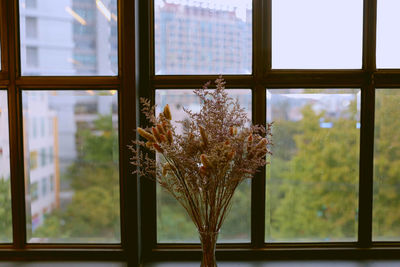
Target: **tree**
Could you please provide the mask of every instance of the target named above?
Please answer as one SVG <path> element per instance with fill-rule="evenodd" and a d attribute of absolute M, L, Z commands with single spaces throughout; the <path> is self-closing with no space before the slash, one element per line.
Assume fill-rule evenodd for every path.
<path fill-rule="evenodd" d="M 400 95 L 398 90 L 377 90 L 376 97 L 375 130 L 375 136 L 374 140 L 375 144 L 374 163 L 374 194 L 373 217 L 373 236 L 375 240 L 398 240 L 400 236 L 400 159 L 400 111 L 399 107 L 400 101 Z"/>
<path fill-rule="evenodd" d="M 11 242 L 12 240 L 12 218 L 11 203 L 10 180 L 9 178 L 5 179 L 2 177 L 0 177 L 0 243 L 3 242 Z"/>
<path fill-rule="evenodd" d="M 78 145 L 78 157 L 74 163 L 69 168 L 64 178 L 67 179 L 74 194 L 72 200 L 64 210 L 58 210 L 47 217 L 43 225 L 35 231 L 35 235 L 56 239 L 65 238 L 72 240 L 79 238 L 84 238 L 88 241 L 94 240 L 99 242 L 118 241 L 120 237 L 119 181 L 118 168 L 118 135 L 112 124 L 112 120 L 111 115 L 107 116 L 100 116 L 94 123 L 93 129 L 80 129 L 77 133 L 76 137 Z"/>
<path fill-rule="evenodd" d="M 303 119 L 297 122 L 290 122 L 286 124 L 288 130 L 294 133 L 293 138 L 295 142 L 295 151 L 291 159 L 289 155 L 281 155 L 279 151 L 272 157 L 271 174 L 280 177 L 278 182 L 275 177 L 271 177 L 269 185 L 275 188 L 268 188 L 268 192 L 276 191 L 270 198 L 269 209 L 270 215 L 267 222 L 271 227 L 267 233 L 268 239 L 293 241 L 298 240 L 332 240 L 355 239 L 357 232 L 357 215 L 358 199 L 357 194 L 358 176 L 359 140 L 359 131 L 356 127 L 357 119 L 357 109 L 354 101 L 345 112 L 337 117 L 332 117 L 328 120 L 334 124 L 330 129 L 320 128 L 320 121 L 328 116 L 324 112 L 316 113 L 309 104 L 302 109 Z M 279 121 L 274 124 L 279 126 Z M 285 143 L 291 143 L 285 139 Z"/>

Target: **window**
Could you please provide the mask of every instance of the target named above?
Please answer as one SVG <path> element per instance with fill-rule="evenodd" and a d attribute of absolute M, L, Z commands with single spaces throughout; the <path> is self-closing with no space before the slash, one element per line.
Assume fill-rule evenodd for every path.
<path fill-rule="evenodd" d="M 42 189 L 41 193 L 42 197 L 46 197 L 47 193 L 47 186 L 48 188 L 47 178 L 43 178 L 41 181 L 42 188 L 41 191 Z"/>
<path fill-rule="evenodd" d="M 27 47 L 26 50 L 26 65 L 30 67 L 37 67 L 39 63 L 38 54 L 38 48 L 36 47 Z"/>
<path fill-rule="evenodd" d="M 378 34 L 382 31 L 382 51 L 387 52 L 395 62 L 396 51 L 391 52 L 383 47 L 395 47 L 397 37 L 390 33 L 397 22 L 395 1 L 377 0 L 377 6 L 370 0 L 333 1 L 295 0 L 242 1 L 240 3 L 221 1 L 155 1 L 150 10 L 143 7 L 140 14 L 151 14 L 149 26 L 148 33 L 138 36 L 150 40 L 150 45 L 139 51 L 148 55 L 150 68 L 141 71 L 144 89 L 139 88 L 140 96 L 151 97 L 160 107 L 171 102 L 176 114 L 181 107 L 197 108 L 187 96 L 188 89 L 197 87 L 223 73 L 232 95 L 241 88 L 249 88 L 249 94 L 253 123 L 262 124 L 273 121 L 273 153 L 271 163 L 252 180 L 246 193 L 238 192 L 239 202 L 250 198 L 250 213 L 241 217 L 251 218 L 249 235 L 238 233 L 243 239 L 219 237 L 219 246 L 228 250 L 234 246 L 258 248 L 274 253 L 273 248 L 306 248 L 359 247 L 376 248 L 383 244 L 377 241 L 393 242 L 398 240 L 396 211 L 398 195 L 395 187 L 398 175 L 394 167 L 391 175 L 384 169 L 388 164 L 396 167 L 397 147 L 391 141 L 391 158 L 378 160 L 378 152 L 385 148 L 384 141 L 377 141 L 377 130 L 382 135 L 387 123 L 377 124 L 384 119 L 393 120 L 388 114 L 378 116 L 379 106 L 391 99 L 396 107 L 396 90 L 387 87 L 398 88 L 399 70 L 376 70 L 375 59 L 380 52 L 375 57 L 375 19 L 374 14 L 378 14 Z M 141 201 L 146 202 L 146 208 L 142 214 L 143 244 L 149 258 L 166 258 L 162 253 L 174 251 L 178 246 L 188 248 L 197 241 L 195 228 L 173 200 L 156 187 L 143 182 Z M 233 206 L 230 213 L 241 214 L 244 209 Z M 244 218 L 230 233 L 242 228 Z M 238 68 L 234 69 L 224 68 L 225 63 Z M 386 132 L 396 136 L 394 128 Z M 396 111 L 386 111 L 395 117 Z M 393 215 L 384 217 L 391 210 Z M 391 192 L 391 196 L 386 196 L 384 192 Z M 383 169 L 378 175 L 377 168 Z"/>
<path fill-rule="evenodd" d="M 38 155 L 37 151 L 33 151 L 31 152 L 30 153 L 30 157 L 29 155 L 30 163 L 30 168 L 31 170 L 35 170 L 38 166 Z"/>
<path fill-rule="evenodd" d="M 30 188 L 30 192 L 31 200 L 34 201 L 38 199 L 39 197 L 39 193 L 38 182 L 35 182 L 31 184 Z"/>
<path fill-rule="evenodd" d="M 50 163 L 53 163 L 54 159 L 53 156 L 54 158 L 54 151 L 53 147 L 49 147 L 48 150 L 48 159 Z"/>
<path fill-rule="evenodd" d="M 47 157 L 45 148 L 42 148 L 40 151 L 40 164 L 41 166 L 45 166 L 46 164 L 46 157 Z"/>
<path fill-rule="evenodd" d="M 116 77 L 121 68 L 117 5 L 121 1 L 105 0 L 92 1 L 78 0 L 65 1 L 21 0 L 14 4 L 2 3 L 0 8 L 1 38 L 2 58 L 5 68 L 0 73 L 1 88 L 0 95 L 0 146 L 3 152 L 0 158 L 0 187 L 1 191 L 0 254 L 4 252 L 2 244 L 25 251 L 29 245 L 35 250 L 45 243 L 51 249 L 64 246 L 68 249 L 85 246 L 96 252 L 103 247 L 109 256 L 122 248 L 126 230 L 120 203 L 127 203 L 122 197 L 120 184 L 125 183 L 125 175 L 120 174 L 120 168 L 128 172 L 129 165 L 119 161 L 120 146 L 133 136 L 122 138 L 120 133 L 121 125 L 134 129 L 134 123 L 126 125 L 120 121 L 121 102 L 129 109 L 128 101 L 120 101 L 129 91 L 130 86 L 124 86 L 128 79 Z M 73 29 L 77 23 L 89 31 L 77 35 Z M 77 106 L 97 108 L 91 112 L 75 112 Z M 37 88 L 34 84 L 39 78 L 43 81 Z M 78 54 L 83 56 L 82 63 L 76 60 Z M 8 132 L 12 137 L 8 140 Z"/>
<path fill-rule="evenodd" d="M 29 38 L 36 38 L 38 37 L 37 28 L 37 18 L 30 17 L 26 17 L 26 22 L 25 20 L 26 26 L 25 24 L 26 30 L 26 37 Z"/>
<path fill-rule="evenodd" d="M 117 34 L 111 35 L 112 30 L 117 32 L 117 2 L 108 0 L 95 0 L 85 3 L 81 0 L 61 1 L 52 1 L 36 0 L 36 4 L 29 7 L 35 7 L 34 13 L 23 10 L 19 13 L 20 21 L 26 20 L 25 31 L 24 24 L 20 24 L 22 36 L 20 37 L 21 47 L 27 47 L 27 53 L 21 53 L 21 74 L 32 76 L 36 75 L 49 76 L 66 75 L 70 76 L 79 75 L 87 75 L 112 76 L 117 75 L 117 64 L 111 64 L 110 55 L 116 54 L 117 48 L 110 43 L 119 43 Z M 31 47 L 33 43 L 31 38 L 38 37 L 34 43 L 39 46 L 35 48 Z M 40 55 L 40 69 L 37 63 L 38 51 Z M 87 68 L 95 63 L 92 71 Z M 43 16 L 44 13 L 51 14 L 51 16 Z M 88 47 L 87 43 L 94 44 Z M 18 1 L 23 4 L 23 0 Z"/>
<path fill-rule="evenodd" d="M 176 109 L 194 102 L 188 92 L 223 73 L 230 94 L 239 93 L 255 125 L 274 120 L 274 153 L 271 163 L 238 191 L 231 214 L 220 237 L 217 258 L 222 260 L 328 258 L 333 255 L 345 258 L 400 258 L 398 170 L 399 160 L 398 136 L 400 72 L 398 50 L 398 5 L 396 0 L 325 0 L 265 0 L 226 1 L 220 0 L 70 0 L 66 1 L 20 0 L 15 5 L 0 0 L 1 69 L 0 74 L 0 214 L 0 258 L 60 260 L 108 260 L 127 261 L 134 267 L 141 261 L 174 259 L 199 260 L 198 241 L 194 228 L 172 199 L 160 192 L 154 182 L 133 176 L 126 147 L 135 136 L 134 128 L 143 122 L 136 104 L 139 97 L 148 97 L 154 102 L 173 101 Z"/>
<path fill-rule="evenodd" d="M 49 179 L 50 185 L 50 192 L 53 192 L 54 190 L 54 175 L 50 175 Z"/>
<path fill-rule="evenodd" d="M 36 8 L 37 6 L 37 0 L 25 0 L 25 2 L 26 8 L 30 9 L 31 8 Z"/>
<path fill-rule="evenodd" d="M 32 138 L 29 132 L 25 133 L 26 138 L 25 149 L 29 150 L 40 144 L 40 168 L 26 172 L 25 183 L 31 183 L 40 180 L 42 200 L 38 203 L 27 201 L 27 218 L 44 209 L 53 210 L 44 217 L 40 217 L 33 227 L 34 222 L 27 219 L 27 229 L 32 229 L 27 235 L 27 242 L 32 243 L 120 243 L 119 193 L 118 146 L 118 115 L 112 113 L 112 105 L 117 103 L 117 92 L 110 90 L 75 90 L 71 91 L 61 90 L 40 90 L 41 97 L 33 102 L 30 90 L 23 90 L 22 95 L 23 105 L 27 107 L 23 113 L 25 120 L 29 120 L 29 114 L 41 114 L 40 120 L 42 126 L 49 116 L 55 117 L 56 125 L 52 136 L 38 139 Z M 97 108 L 92 112 L 75 113 L 77 104 L 92 106 L 94 103 Z M 49 175 L 59 186 L 58 190 L 48 190 L 49 186 L 48 179 Z M 59 151 L 53 153 L 53 146 Z M 42 135 L 46 131 L 42 128 Z"/>
<path fill-rule="evenodd" d="M 9 136 L 8 117 L 7 94 L 6 90 L 2 89 L 4 90 L 0 90 L 0 158 L 0 212 L 1 216 L 0 223 L 0 243 L 12 243 L 13 234 L 12 229 L 12 217 L 11 194 L 10 164 Z"/>

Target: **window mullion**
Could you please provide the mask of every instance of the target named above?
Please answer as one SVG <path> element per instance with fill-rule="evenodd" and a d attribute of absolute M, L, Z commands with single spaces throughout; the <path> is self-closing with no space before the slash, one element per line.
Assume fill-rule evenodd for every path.
<path fill-rule="evenodd" d="M 361 118 L 360 150 L 359 207 L 359 217 L 358 238 L 359 246 L 364 247 L 370 247 L 372 244 L 372 213 L 373 191 L 373 172 L 374 138 L 374 124 L 375 102 L 375 96 L 374 73 L 376 70 L 376 29 L 377 0 L 364 0 L 364 29 L 363 62 L 363 69 L 366 71 L 365 76 L 366 86 L 362 87 Z"/>
<path fill-rule="evenodd" d="M 22 115 L 21 94 L 15 82 L 19 71 L 17 41 L 18 36 L 16 36 L 18 26 L 17 5 L 17 1 L 8 1 L 5 9 L 9 29 L 7 38 L 8 44 L 8 51 L 4 52 L 8 54 L 9 78 L 8 98 L 9 112 L 9 123 L 10 157 L 10 168 L 11 190 L 13 226 L 13 240 L 14 248 L 19 249 L 25 248 L 26 238 L 25 194 L 24 171 L 24 157 L 23 142 L 22 119 Z"/>
<path fill-rule="evenodd" d="M 138 25 L 136 33 L 138 37 L 136 52 L 138 59 L 137 72 L 139 80 L 135 81 L 138 87 L 136 91 L 138 95 L 136 98 L 136 105 L 139 105 L 139 97 L 144 97 L 151 100 L 153 104 L 155 103 L 154 94 L 155 88 L 150 85 L 150 80 L 154 73 L 154 59 L 152 55 L 155 54 L 151 51 L 154 41 L 151 28 L 153 24 L 152 19 L 153 6 L 152 1 L 137 1 L 136 9 L 138 9 L 136 21 Z M 156 183 L 145 177 L 139 177 L 140 194 L 139 198 L 141 203 L 139 212 L 141 225 L 139 231 L 141 232 L 140 243 L 140 256 L 145 260 L 149 258 L 152 250 L 156 247 L 157 241 L 156 230 L 157 226 L 156 217 Z M 136 120 L 137 126 L 143 124 L 146 120 L 145 116 L 141 113 L 136 115 Z M 136 112 L 140 111 L 140 106 L 137 106 Z"/>
<path fill-rule="evenodd" d="M 260 248 L 264 246 L 265 226 L 265 182 L 265 167 L 261 167 L 252 180 L 251 201 L 251 237 L 252 243 L 256 248 Z M 264 86 L 257 86 L 253 92 L 252 98 L 253 100 L 253 124 L 265 125 L 266 121 L 266 91 Z"/>
<path fill-rule="evenodd" d="M 253 87 L 252 96 L 252 114 L 254 124 L 265 125 L 266 121 L 266 94 L 265 87 L 262 81 L 266 73 L 266 70 L 270 69 L 270 56 L 267 55 L 268 51 L 270 52 L 270 46 L 267 40 L 270 40 L 270 31 L 266 29 L 270 28 L 270 8 L 271 1 L 253 0 L 253 76 L 255 87 Z M 264 246 L 265 226 L 265 167 L 262 167 L 252 180 L 251 197 L 251 243 L 256 248 L 260 248 Z"/>

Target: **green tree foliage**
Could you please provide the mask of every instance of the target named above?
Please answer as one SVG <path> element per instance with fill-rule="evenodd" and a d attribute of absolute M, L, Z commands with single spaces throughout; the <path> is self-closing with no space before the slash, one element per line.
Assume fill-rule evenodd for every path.
<path fill-rule="evenodd" d="M 0 177 L 0 243 L 9 242 L 13 241 L 12 240 L 12 223 L 11 202 L 10 181 L 9 177 L 8 179 L 4 179 L 3 177 Z"/>
<path fill-rule="evenodd" d="M 65 209 L 56 211 L 47 217 L 43 225 L 35 231 L 35 236 L 59 239 L 60 238 L 69 238 L 72 243 L 75 238 L 85 238 L 86 240 L 105 241 L 116 241 L 120 240 L 119 205 L 119 186 L 118 163 L 118 142 L 117 133 L 112 124 L 112 120 L 111 116 L 100 116 L 94 123 L 93 129 L 82 129 L 77 132 L 78 156 L 75 162 L 68 170 L 64 177 L 70 184 L 71 189 L 74 193 L 72 200 Z"/>
<path fill-rule="evenodd" d="M 400 119 L 400 95 L 398 90 L 377 90 L 376 97 L 375 132 L 374 185 L 373 227 L 373 235 L 375 240 L 398 240 L 400 237 L 400 214 L 399 210 L 400 206 Z"/>
<path fill-rule="evenodd" d="M 316 113 L 309 104 L 301 110 L 303 119 L 299 121 L 276 121 L 274 126 L 278 132 L 274 134 L 278 142 L 274 148 L 275 152 L 271 160 L 272 164 L 268 169 L 269 173 L 267 181 L 267 239 L 272 241 L 277 240 L 283 241 L 314 240 L 340 240 L 355 239 L 357 231 L 358 181 L 359 131 L 356 127 L 357 120 L 356 113 L 356 104 L 352 103 L 344 113 L 337 117 L 332 117 L 328 120 L 333 124 L 331 128 L 320 128 L 320 122 L 327 117 L 324 112 Z"/>

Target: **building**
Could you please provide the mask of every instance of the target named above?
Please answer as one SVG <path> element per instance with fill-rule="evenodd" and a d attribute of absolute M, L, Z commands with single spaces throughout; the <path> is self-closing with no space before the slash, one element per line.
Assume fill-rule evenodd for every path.
<path fill-rule="evenodd" d="M 10 175 L 10 163 L 9 138 L 8 115 L 7 95 L 6 91 L 0 91 L 0 179 L 9 179 Z"/>
<path fill-rule="evenodd" d="M 73 38 L 73 29 L 72 27 L 73 17 L 67 12 L 72 3 L 72 0 L 20 0 L 20 30 L 22 34 L 20 35 L 21 41 L 21 65 L 22 75 L 75 75 L 76 71 L 73 64 L 73 51 L 74 47 Z"/>
<path fill-rule="evenodd" d="M 200 1 L 166 0 L 155 2 L 155 60 L 156 74 L 190 74 L 233 73 L 250 74 L 252 67 L 252 14 L 250 1 L 233 2 L 229 4 L 218 4 L 222 1 Z M 206 61 L 208 65 L 204 65 Z"/>
<path fill-rule="evenodd" d="M 27 216 L 31 215 L 31 230 L 33 231 L 43 223 L 45 216 L 53 210 L 59 207 L 60 177 L 58 158 L 58 145 L 59 141 L 58 132 L 58 120 L 55 112 L 49 108 L 49 95 L 45 92 L 27 91 L 23 95 L 24 144 L 25 158 L 25 185 L 29 192 L 26 196 L 27 206 Z"/>
<path fill-rule="evenodd" d="M 117 0 L 20 0 L 21 55 L 22 75 L 116 75 L 118 67 Z"/>

